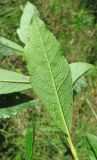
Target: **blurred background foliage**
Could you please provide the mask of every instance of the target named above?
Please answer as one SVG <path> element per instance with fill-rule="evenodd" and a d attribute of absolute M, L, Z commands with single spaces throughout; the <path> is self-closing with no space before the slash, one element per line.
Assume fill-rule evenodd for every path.
<path fill-rule="evenodd" d="M 65 55 L 69 62 L 78 61 L 82 61 L 91 63 L 97 65 L 97 0 L 36 0 L 28 0 L 36 5 L 40 12 L 42 20 L 44 20 L 48 27 L 55 35 L 60 42 L 63 49 Z M 25 160 L 25 137 L 26 127 L 31 126 L 31 120 L 32 112 L 36 113 L 35 114 L 36 124 L 36 140 L 34 150 L 34 160 L 67 160 L 69 159 L 64 142 L 63 136 L 57 135 L 57 131 L 58 132 L 54 126 L 53 122 L 48 114 L 45 110 L 43 106 L 41 105 L 32 110 L 29 110 L 18 115 L 12 118 L 5 120 L 0 120 L 0 159 L 5 160 Z M 73 121 L 72 134 L 73 140 L 78 152 L 80 159 L 83 160 L 87 159 L 88 160 L 87 155 L 85 148 L 85 136 L 87 132 L 97 135 L 97 122 L 93 115 L 92 111 L 87 103 L 86 98 L 88 98 L 94 109 L 97 113 L 97 82 L 96 73 L 94 73 L 91 78 L 88 76 L 88 86 L 79 93 L 75 98 L 73 108 L 74 112 Z M 19 43 L 18 37 L 15 30 L 19 27 L 19 23 L 23 8 L 27 0 L 0 0 L 0 35 L 15 41 Z M 27 70 L 23 59 L 16 56 L 8 57 L 7 58 L 3 57 L 0 58 L 0 67 L 9 69 L 13 70 L 27 74 Z M 35 96 L 29 92 L 29 94 L 33 97 Z"/>

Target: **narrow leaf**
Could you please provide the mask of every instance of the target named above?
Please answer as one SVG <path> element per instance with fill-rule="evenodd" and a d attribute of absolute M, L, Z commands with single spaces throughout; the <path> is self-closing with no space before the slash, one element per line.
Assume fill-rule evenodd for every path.
<path fill-rule="evenodd" d="M 70 128 L 71 124 L 72 114 L 72 110 L 71 106 L 72 100 L 72 84 L 71 75 L 70 71 L 69 66 L 66 60 L 62 55 L 62 51 L 60 45 L 57 41 L 53 34 L 49 32 L 45 25 L 37 16 L 33 16 L 31 26 L 30 24 L 29 33 L 29 38 L 25 48 L 25 57 L 27 62 L 28 68 L 29 73 L 31 78 L 31 84 L 33 89 L 40 98 L 43 103 L 47 108 L 51 115 L 51 116 L 58 126 L 63 132 L 67 133 L 68 128 Z"/>
<path fill-rule="evenodd" d="M 11 41 L 3 37 L 0 37 L 0 55 L 4 56 L 15 55 L 13 54 L 22 55 L 23 51 L 24 52 L 22 47 L 14 42 Z"/>
<path fill-rule="evenodd" d="M 75 84 L 77 80 L 87 72 L 92 69 L 94 69 L 94 66 L 91 64 L 80 62 L 73 62 L 75 63 L 71 63 L 70 65 L 72 77 L 72 81 L 73 85 Z"/>
<path fill-rule="evenodd" d="M 5 108 L 1 108 L 3 106 L 0 106 L 0 114 L 0 118 L 11 118 L 9 117 L 14 116 L 18 113 L 28 108 L 30 108 L 36 105 L 38 103 L 34 100 L 30 100 L 30 101 L 16 105 L 9 107 Z"/>
<path fill-rule="evenodd" d="M 28 128 L 27 130 L 26 137 L 26 160 L 32 160 L 33 156 L 33 151 L 35 136 L 35 127 L 34 116 L 32 119 L 32 128 Z"/>
<path fill-rule="evenodd" d="M 89 134 L 88 134 L 86 138 L 86 144 L 89 157 L 89 160 L 97 160 L 97 136 Z"/>
<path fill-rule="evenodd" d="M 34 5 L 29 2 L 27 2 L 23 11 L 23 14 L 21 18 L 20 24 L 20 28 L 16 30 L 18 31 L 17 32 L 21 41 L 25 43 L 28 37 L 28 29 L 31 22 L 32 15 L 36 14 L 37 16 L 39 14 L 38 11 Z"/>
<path fill-rule="evenodd" d="M 31 85 L 29 83 L 29 77 L 24 75 L 20 73 L 15 72 L 2 69 L 0 69 L 0 95 L 3 94 L 11 93 L 20 91 L 25 90 L 31 88 Z"/>

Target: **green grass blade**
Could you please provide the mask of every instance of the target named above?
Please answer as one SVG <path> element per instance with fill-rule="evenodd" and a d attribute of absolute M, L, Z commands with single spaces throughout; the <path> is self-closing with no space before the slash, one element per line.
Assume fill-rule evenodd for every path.
<path fill-rule="evenodd" d="M 28 128 L 27 130 L 26 137 L 26 160 L 32 160 L 33 158 L 33 151 L 35 136 L 35 127 L 34 116 L 32 119 L 32 128 Z"/>

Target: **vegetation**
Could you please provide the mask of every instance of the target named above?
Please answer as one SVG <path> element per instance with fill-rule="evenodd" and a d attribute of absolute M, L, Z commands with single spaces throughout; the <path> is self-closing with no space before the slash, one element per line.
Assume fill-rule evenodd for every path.
<path fill-rule="evenodd" d="M 41 17 L 35 6 L 28 2 L 26 3 L 17 32 L 21 42 L 18 41 L 15 34 L 9 34 L 18 44 L 12 41 L 2 37 L 0 39 L 0 46 L 1 62 L 3 58 L 5 63 L 7 60 L 7 68 L 11 69 L 16 71 L 11 71 L 4 69 L 0 69 L 0 84 L 1 88 L 0 93 L 1 102 L 0 117 L 4 119 L 9 118 L 6 120 L 1 120 L 1 124 L 5 121 L 8 125 L 10 120 L 15 126 L 18 119 L 20 130 L 16 132 L 16 136 L 13 134 L 12 148 L 8 147 L 10 143 L 12 125 L 8 126 L 8 131 L 2 127 L 0 136 L 2 141 L 1 150 L 1 159 L 25 159 L 29 160 L 34 159 L 72 159 L 76 160 L 86 158 L 93 159 L 97 159 L 96 147 L 97 149 L 96 140 L 96 136 L 87 134 L 89 129 L 94 134 L 96 133 L 95 128 L 95 120 L 96 114 L 90 103 L 89 98 L 86 98 L 86 104 L 90 107 L 88 112 L 82 110 L 80 105 L 79 108 L 79 117 L 76 113 L 73 125 L 75 135 L 71 134 L 72 115 L 76 111 L 72 112 L 72 103 L 74 97 L 75 101 L 75 104 L 78 108 L 79 102 L 77 105 L 76 97 L 81 94 L 78 93 L 83 85 L 86 86 L 86 80 L 84 76 L 91 73 L 91 69 L 93 71 L 92 76 L 95 77 L 94 65 L 87 63 L 78 62 L 73 62 L 73 59 L 88 61 L 96 65 L 96 48 L 94 44 L 96 37 L 93 33 L 91 40 L 87 35 L 83 35 L 85 30 L 90 35 L 90 31 L 94 33 L 93 15 L 87 12 L 87 5 L 82 6 L 79 11 L 77 7 L 83 2 L 81 1 L 71 10 L 72 6 L 76 4 L 76 1 L 62 2 L 49 1 L 48 6 L 56 18 L 58 17 L 57 23 L 62 24 L 62 29 L 58 35 L 58 31 L 61 29 L 60 24 L 58 30 L 54 27 L 54 31 L 62 46 L 63 50 L 53 34 L 49 31 L 40 17 Z M 94 133 L 92 127 L 88 127 L 85 134 L 84 127 L 81 132 L 79 127 L 75 127 L 76 122 L 86 127 L 85 121 L 81 120 L 77 120 L 81 115 L 85 115 L 87 119 L 92 110 L 94 116 L 93 121 L 94 127 L 93 125 Z M 70 20 L 67 16 L 64 23 L 62 17 L 68 13 L 71 13 Z M 11 118 L 9 117 L 13 116 L 27 108 L 30 108 L 16 117 Z M 25 131 L 27 127 L 26 142 L 26 149 L 24 149 Z M 18 68 L 10 62 L 18 60 Z M 46 135 L 42 143 L 40 135 L 43 137 L 44 130 Z M 53 25 L 48 24 L 49 29 L 53 31 Z M 63 55 L 67 56 L 68 61 L 73 63 L 69 64 Z M 19 66 L 26 63 L 28 68 Z M 94 49 L 93 58 L 89 55 Z M 37 6 L 41 6 L 41 0 L 38 4 L 34 2 Z M 30 76 L 27 76 L 21 73 L 16 73 L 21 71 L 28 75 Z M 64 5 L 66 8 L 68 12 L 64 13 Z M 44 14 L 43 19 L 47 20 L 46 14 Z M 3 155 L 4 151 L 4 146 L 7 154 Z M 34 115 L 36 120 L 31 120 Z M 42 155 L 43 150 L 40 146 L 44 147 L 44 152 Z M 2 14 L 6 15 L 4 9 Z M 60 15 L 62 22 L 59 21 Z M 5 139 L 7 136 L 8 144 Z M 48 23 L 51 23 L 49 17 Z M 85 90 L 83 90 L 83 94 L 85 95 Z M 80 139 L 77 140 L 77 134 Z M 74 144 L 75 138 L 77 143 Z M 0 5 L 4 5 L 3 1 Z M 65 26 L 67 30 L 63 30 Z M 88 44 L 84 44 L 84 40 Z M 6 67 L 4 63 L 2 67 Z M 94 83 L 96 85 L 96 77 Z M 44 106 L 46 107 L 46 111 L 44 110 Z M 50 115 L 47 114 L 47 109 Z M 96 24 L 95 26 L 95 33 L 96 31 Z M 89 90 L 90 86 L 86 89 Z M 38 101 L 41 100 L 42 104 Z M 1 20 L 1 24 L 4 16 Z M 83 56 L 81 53 L 83 50 Z M 34 90 L 33 94 L 31 90 Z M 15 150 L 17 147 L 17 153 Z M 46 147 L 48 151 L 45 151 Z M 22 154 L 26 152 L 26 155 Z M 20 61 L 21 58 L 22 64 Z M 79 57 L 75 57 L 79 55 Z"/>

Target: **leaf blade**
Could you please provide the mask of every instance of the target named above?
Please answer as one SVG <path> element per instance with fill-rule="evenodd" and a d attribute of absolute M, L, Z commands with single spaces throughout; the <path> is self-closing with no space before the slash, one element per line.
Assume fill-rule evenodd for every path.
<path fill-rule="evenodd" d="M 0 95 L 3 94 L 11 93 L 20 91 L 25 90 L 31 88 L 31 86 L 29 82 L 29 77 L 24 75 L 20 73 L 15 72 L 6 70 L 4 69 L 0 69 Z"/>
<path fill-rule="evenodd" d="M 0 55 L 3 56 L 7 56 L 17 54 L 18 55 L 22 55 L 23 53 L 24 52 L 22 47 L 14 42 L 7 39 L 3 37 L 0 37 Z"/>
<path fill-rule="evenodd" d="M 71 117 L 72 113 L 71 109 L 72 97 L 72 86 L 71 75 L 70 71 L 69 66 L 66 60 L 62 55 L 62 52 L 59 44 L 53 34 L 48 31 L 44 24 L 38 17 L 34 16 L 33 15 L 32 23 L 30 27 L 28 44 L 26 46 L 25 51 L 25 55 L 27 62 L 29 72 L 31 79 L 31 83 L 32 87 L 34 90 L 38 95 L 45 106 L 46 106 L 50 113 L 52 118 L 55 120 L 58 126 L 63 132 L 68 132 L 66 131 L 71 125 Z"/>
<path fill-rule="evenodd" d="M 70 64 L 69 63 L 70 67 L 72 76 L 72 84 L 74 85 L 79 78 L 89 71 L 89 70 L 94 69 L 94 66 L 92 64 L 80 62 L 75 62 Z"/>
<path fill-rule="evenodd" d="M 29 2 L 27 2 L 23 11 L 23 12 L 20 23 L 20 28 L 18 29 L 17 30 L 18 35 L 20 39 L 23 43 L 25 43 L 28 37 L 28 30 L 32 17 L 34 14 L 38 15 L 39 14 L 38 11 L 34 5 Z"/>
<path fill-rule="evenodd" d="M 32 107 L 36 105 L 37 103 L 37 101 L 35 100 L 30 100 L 30 101 L 23 103 L 13 106 L 6 108 L 1 108 L 3 106 L 0 106 L 0 114 L 0 118 L 9 118 L 13 116 L 14 116 L 20 112 L 24 110 Z"/>
<path fill-rule="evenodd" d="M 33 156 L 33 152 L 35 137 L 35 124 L 34 117 L 32 117 L 32 127 L 27 129 L 26 138 L 26 160 L 32 160 Z M 34 115 L 33 114 L 33 116 L 34 116 Z"/>

